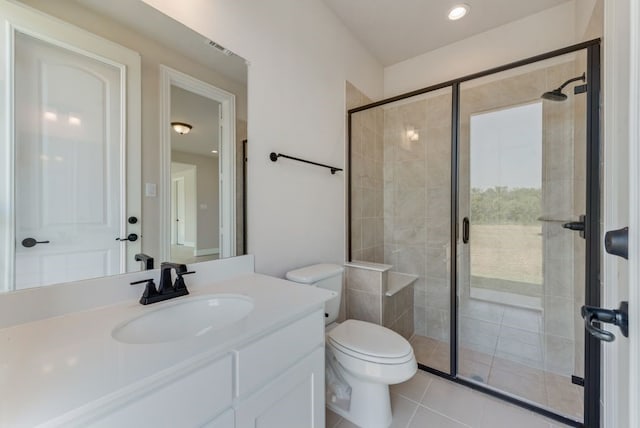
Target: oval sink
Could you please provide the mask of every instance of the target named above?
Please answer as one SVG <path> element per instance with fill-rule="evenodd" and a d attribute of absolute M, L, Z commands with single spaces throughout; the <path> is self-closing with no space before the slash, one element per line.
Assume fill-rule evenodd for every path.
<path fill-rule="evenodd" d="M 199 297 L 194 297 L 171 304 L 124 322 L 114 328 L 112 332 L 112 337 L 121 342 L 131 344 L 150 344 L 176 341 L 192 337 L 202 336 L 210 331 L 219 329 L 237 322 L 246 317 L 254 308 L 253 300 L 247 296 L 230 294 L 218 294 Z"/>

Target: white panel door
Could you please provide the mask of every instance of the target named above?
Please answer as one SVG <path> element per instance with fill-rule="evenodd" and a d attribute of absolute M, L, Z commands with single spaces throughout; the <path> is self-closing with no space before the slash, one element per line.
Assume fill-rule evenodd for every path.
<path fill-rule="evenodd" d="M 5 290 L 26 288 L 116 274 L 141 268 L 132 255 L 140 251 L 140 242 L 116 241 L 132 233 L 140 235 L 141 222 L 127 223 L 129 216 L 140 218 L 140 56 L 135 52 L 48 16 L 15 4 L 0 0 L 0 20 L 7 31 L 0 38 L 0 53 L 6 64 L 7 75 L 0 75 L 2 90 L 10 101 L 0 113 L 8 120 L 0 120 L 0 131 L 9 138 L 0 140 L 0 149 L 4 163 L 0 175 L 0 209 L 4 219 L 0 224 L 0 270 Z"/>
<path fill-rule="evenodd" d="M 121 273 L 121 243 L 116 240 L 121 230 L 121 157 L 120 70 L 112 66 L 17 32 L 15 39 L 15 106 L 16 142 L 15 146 L 16 226 L 16 289 Z M 42 243 L 32 246 L 23 240 L 32 238 Z"/>

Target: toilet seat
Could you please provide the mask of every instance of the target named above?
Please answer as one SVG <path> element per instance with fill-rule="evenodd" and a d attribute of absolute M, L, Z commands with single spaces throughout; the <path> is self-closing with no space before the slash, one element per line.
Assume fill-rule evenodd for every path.
<path fill-rule="evenodd" d="M 407 340 L 395 332 L 387 328 L 371 323 L 355 320 L 347 320 L 328 331 L 327 338 L 328 344 L 343 353 L 351 357 L 368 362 L 384 364 L 404 364 L 414 359 L 413 349 Z"/>

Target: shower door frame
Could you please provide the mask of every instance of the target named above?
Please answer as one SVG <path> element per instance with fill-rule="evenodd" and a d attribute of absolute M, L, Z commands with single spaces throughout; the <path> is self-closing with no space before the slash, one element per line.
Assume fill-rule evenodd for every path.
<path fill-rule="evenodd" d="M 600 235 L 601 171 L 600 162 L 601 140 L 600 129 L 601 39 L 597 38 L 455 79 L 402 94 L 348 110 L 347 131 L 348 174 L 347 179 L 347 258 L 352 262 L 351 221 L 351 166 L 352 156 L 351 149 L 352 117 L 355 113 L 445 88 L 451 88 L 452 105 L 451 120 L 451 229 L 450 241 L 453 248 L 457 248 L 459 235 L 459 170 L 460 146 L 459 123 L 460 85 L 464 82 L 582 50 L 587 51 L 587 72 L 586 163 L 587 172 L 586 183 L 586 212 L 585 229 L 586 245 L 585 276 L 585 305 L 600 307 L 600 274 L 601 264 Z M 420 369 L 493 396 L 571 426 L 593 428 L 600 426 L 600 374 L 601 357 L 600 342 L 585 331 L 584 406 L 584 421 L 580 422 L 482 385 L 458 377 L 458 251 L 452 251 L 450 270 L 450 374 L 418 363 Z"/>

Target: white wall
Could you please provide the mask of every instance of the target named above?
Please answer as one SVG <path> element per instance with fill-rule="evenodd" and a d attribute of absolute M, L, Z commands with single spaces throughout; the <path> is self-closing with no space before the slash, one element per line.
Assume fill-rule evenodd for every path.
<path fill-rule="evenodd" d="M 371 98 L 381 99 L 383 79 L 382 67 L 355 39 L 321 0 L 182 0 L 143 0 L 149 4 L 249 60 L 248 129 L 248 251 L 256 256 L 256 271 L 280 276 L 289 269 L 311 263 L 344 261 L 345 220 L 345 173 L 331 175 L 328 170 L 282 159 L 273 164 L 268 158 L 270 152 L 275 151 L 341 167 L 345 165 L 345 80 L 349 80 Z"/>
<path fill-rule="evenodd" d="M 576 7 L 573 0 L 530 16 L 487 31 L 385 68 L 384 73 L 384 94 L 385 98 L 450 80 L 560 48 L 576 43 L 575 17 Z M 582 21 L 587 21 L 586 16 Z"/>

